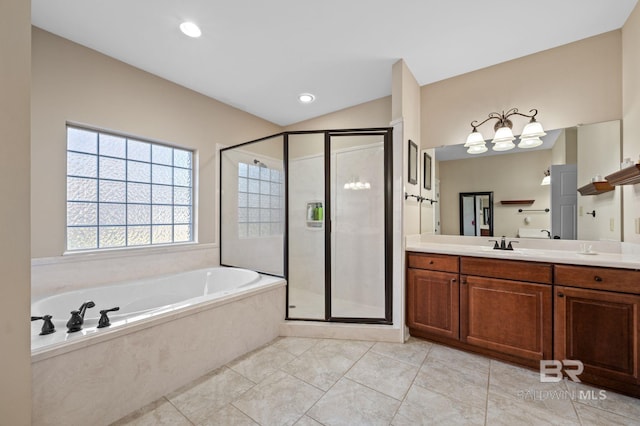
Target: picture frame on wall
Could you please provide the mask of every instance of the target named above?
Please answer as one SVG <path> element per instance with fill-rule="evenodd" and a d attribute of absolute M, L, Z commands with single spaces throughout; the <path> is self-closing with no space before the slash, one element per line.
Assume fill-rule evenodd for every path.
<path fill-rule="evenodd" d="M 408 183 L 412 184 L 414 185 L 418 183 L 418 148 L 416 143 L 411 140 L 408 140 Z"/>
<path fill-rule="evenodd" d="M 423 154 L 423 185 L 426 190 L 431 190 L 432 185 L 432 181 L 431 177 L 432 173 L 432 159 L 430 155 L 425 152 Z"/>

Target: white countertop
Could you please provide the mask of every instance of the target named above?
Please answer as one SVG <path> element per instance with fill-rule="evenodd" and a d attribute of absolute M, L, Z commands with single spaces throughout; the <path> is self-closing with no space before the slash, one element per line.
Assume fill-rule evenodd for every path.
<path fill-rule="evenodd" d="M 640 269 L 640 252 L 633 247 L 629 248 L 618 242 L 596 242 L 528 239 L 524 238 L 507 238 L 506 241 L 518 241 L 513 251 L 499 250 L 493 250 L 493 243 L 488 240 L 501 239 L 493 237 L 467 237 L 432 235 L 413 235 L 406 238 L 406 251 L 456 255 L 540 262 L 635 269 Z M 592 246 L 592 252 L 588 254 L 580 253 L 581 244 L 588 244 Z"/>

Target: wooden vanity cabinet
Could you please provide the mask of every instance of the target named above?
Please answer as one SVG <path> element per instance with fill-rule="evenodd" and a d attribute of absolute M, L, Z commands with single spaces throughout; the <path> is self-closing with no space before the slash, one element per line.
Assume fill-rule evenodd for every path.
<path fill-rule="evenodd" d="M 584 371 L 580 378 L 586 381 L 640 396 L 640 327 L 640 272 L 609 268 L 556 265 L 556 274 L 554 333 L 554 359 L 571 359 L 581 361 L 584 365 Z"/>
<path fill-rule="evenodd" d="M 460 261 L 461 280 L 460 301 L 460 340 L 471 345 L 488 349 L 525 360 L 536 361 L 552 358 L 552 264 L 464 257 Z"/>
<path fill-rule="evenodd" d="M 408 254 L 407 287 L 407 324 L 413 334 L 431 337 L 436 337 L 457 340 L 459 336 L 459 291 L 458 268 L 458 256 Z"/>

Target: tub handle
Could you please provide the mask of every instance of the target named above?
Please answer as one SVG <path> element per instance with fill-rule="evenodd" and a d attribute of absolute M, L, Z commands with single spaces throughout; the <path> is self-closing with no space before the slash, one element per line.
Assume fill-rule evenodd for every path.
<path fill-rule="evenodd" d="M 110 319 L 109 319 L 107 314 L 110 312 L 118 311 L 120 307 L 116 307 L 104 310 L 100 310 L 100 316 L 101 314 L 97 328 L 102 328 L 110 326 Z"/>
<path fill-rule="evenodd" d="M 49 315 L 39 316 L 31 316 L 31 321 L 40 320 L 44 320 L 40 335 L 46 335 L 55 332 L 55 327 L 51 320 L 53 316 Z"/>

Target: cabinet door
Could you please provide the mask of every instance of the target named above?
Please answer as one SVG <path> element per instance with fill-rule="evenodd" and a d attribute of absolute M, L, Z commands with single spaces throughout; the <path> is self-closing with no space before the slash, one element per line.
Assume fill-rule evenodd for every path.
<path fill-rule="evenodd" d="M 453 273 L 423 270 L 409 268 L 407 279 L 407 325 L 411 328 L 424 332 L 457 340 L 459 336 L 459 290 L 458 275 Z"/>
<path fill-rule="evenodd" d="M 526 359 L 535 360 L 550 359 L 552 352 L 552 289 L 550 285 L 472 276 L 461 276 L 461 299 L 460 316 L 461 340 L 470 344 Z"/>
<path fill-rule="evenodd" d="M 640 296 L 627 294 L 565 287 L 555 287 L 555 359 L 567 359 L 580 360 L 584 365 L 584 373 L 625 382 L 638 383 L 638 369 L 640 345 L 640 327 L 639 320 Z"/>

